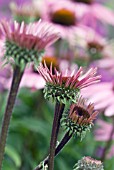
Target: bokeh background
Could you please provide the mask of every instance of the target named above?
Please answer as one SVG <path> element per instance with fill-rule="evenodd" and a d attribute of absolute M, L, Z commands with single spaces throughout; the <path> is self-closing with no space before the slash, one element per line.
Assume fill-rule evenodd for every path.
<path fill-rule="evenodd" d="M 95 103 L 95 107 L 100 113 L 94 123 L 94 126 L 91 131 L 86 136 L 83 141 L 73 138 L 56 158 L 55 161 L 55 170 L 68 170 L 73 169 L 73 165 L 84 156 L 89 156 L 101 160 L 105 149 L 106 153 L 104 163 L 105 170 L 114 170 L 114 93 L 114 5 L 113 0 L 108 1 L 102 0 L 92 1 L 87 0 L 87 2 L 77 2 L 69 0 L 53 1 L 55 0 L 33 0 L 29 1 L 21 0 L 14 1 L 8 0 L 0 0 L 0 19 L 16 20 L 20 22 L 24 20 L 26 23 L 35 22 L 41 18 L 46 21 L 52 22 L 56 29 L 58 29 L 62 35 L 60 40 L 51 47 L 46 49 L 42 62 L 45 60 L 48 66 L 52 62 L 55 67 L 64 72 L 65 68 L 70 70 L 74 69 L 78 69 L 79 66 L 83 66 L 85 71 L 92 67 L 98 67 L 98 74 L 103 75 L 100 83 L 85 89 L 81 92 L 83 96 L 88 98 L 88 101 Z M 48 152 L 54 111 L 54 102 L 44 100 L 43 90 L 45 82 L 35 69 L 33 65 L 27 68 L 21 84 L 13 113 L 12 119 L 10 125 L 8 136 L 3 165 L 3 170 L 31 170 L 45 158 Z M 12 77 L 12 68 L 8 65 L 3 66 L 3 61 L 2 61 L 4 53 L 3 46 L 4 38 L 1 32 L 0 35 L 0 59 L 1 57 L 0 66 L 0 127 L 1 125 Z M 59 141 L 65 133 L 61 127 L 59 137 Z M 73 14 L 75 17 L 75 24 L 68 24 L 73 19 Z M 68 9 L 64 14 L 59 12 L 64 9 Z M 67 5 L 67 3 L 71 3 L 71 8 Z"/>

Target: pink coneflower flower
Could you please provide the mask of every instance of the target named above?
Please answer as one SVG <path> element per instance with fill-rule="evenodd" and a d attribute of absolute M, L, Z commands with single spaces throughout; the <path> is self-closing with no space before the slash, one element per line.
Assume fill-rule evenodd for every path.
<path fill-rule="evenodd" d="M 94 159 L 88 156 L 85 157 L 83 157 L 80 161 L 79 159 L 78 163 L 76 163 L 73 169 L 74 170 L 83 170 L 81 169 L 86 170 L 90 170 L 88 169 L 93 170 L 104 170 L 103 166 L 101 161 L 99 160 Z"/>
<path fill-rule="evenodd" d="M 2 20 L 0 25 L 3 32 L 6 38 L 5 47 L 6 45 L 6 54 L 5 54 L 8 58 L 13 57 L 18 65 L 19 63 L 23 62 L 26 63 L 32 61 L 33 61 L 36 63 L 37 63 L 41 55 L 43 50 L 48 46 L 55 42 L 59 37 L 58 32 L 54 30 L 53 29 L 52 25 L 46 22 L 40 21 L 36 23 L 30 23 L 29 25 L 25 25 L 24 21 L 20 24 L 15 21 L 11 24 L 8 22 L 4 20 Z"/>
<path fill-rule="evenodd" d="M 50 65 L 50 69 L 49 70 L 47 66 L 44 62 L 44 66 L 42 63 L 38 68 L 38 72 L 42 75 L 46 82 L 45 95 L 46 99 L 47 98 L 53 97 L 51 98 L 64 102 L 62 103 L 66 103 L 66 101 L 76 101 L 77 95 L 80 89 L 81 89 L 97 82 L 100 80 L 100 76 L 95 76 L 96 72 L 96 67 L 95 69 L 91 68 L 87 73 L 82 76 L 81 75 L 83 71 L 83 70 L 81 67 L 75 74 L 75 70 L 73 70 L 70 74 L 67 69 L 65 73 L 65 74 L 56 70 L 56 68 L 55 67 L 55 72 L 53 75 L 52 70 L 52 65 Z"/>
<path fill-rule="evenodd" d="M 91 36 L 87 38 L 87 50 L 90 60 L 91 61 L 92 61 L 103 58 L 103 49 L 105 48 L 106 44 L 106 40 L 104 38 L 97 34 L 92 35 L 94 36 L 91 35 Z"/>
<path fill-rule="evenodd" d="M 61 123 L 70 134 L 73 134 L 77 136 L 81 137 L 82 140 L 85 136 L 87 131 L 91 128 L 93 124 L 93 120 L 96 119 L 97 114 L 98 116 L 98 111 L 94 111 L 94 104 L 91 103 L 87 105 L 85 99 L 81 97 L 79 97 L 76 102 L 76 104 L 71 104 L 69 111 L 67 111 L 67 112 L 63 114 L 63 117 Z"/>
<path fill-rule="evenodd" d="M 72 3 L 68 1 L 62 0 L 58 2 L 56 0 L 50 1 L 48 1 L 44 0 L 44 5 L 43 3 L 44 8 L 41 13 L 41 18 L 42 18 L 48 22 L 51 22 L 55 28 L 56 29 L 61 32 L 61 37 L 67 41 L 71 42 L 74 38 L 74 34 L 78 36 L 79 37 L 85 36 L 86 32 L 82 27 L 78 25 L 80 18 L 80 10 L 78 10 Z M 77 11 L 75 10 L 77 9 Z"/>
<path fill-rule="evenodd" d="M 99 83 L 98 85 L 93 85 L 88 87 L 90 88 L 86 87 L 88 88 L 82 90 L 82 95 L 83 95 L 88 98 L 90 99 L 88 100 L 95 103 L 95 108 L 101 110 L 103 110 L 105 115 L 108 116 L 113 116 L 114 114 L 114 83 L 112 82 L 101 82 L 103 83 Z"/>
<path fill-rule="evenodd" d="M 89 32 L 91 33 L 86 37 L 87 48 L 91 50 L 92 52 L 93 50 L 93 53 L 96 51 L 100 52 L 104 50 L 103 49 L 105 48 L 107 42 L 105 41 L 107 40 L 103 39 L 105 38 L 93 31 Z"/>
<path fill-rule="evenodd" d="M 14 2 L 11 2 L 10 4 L 10 8 L 15 19 L 17 21 L 20 23 L 23 21 L 26 23 L 27 23 L 39 20 L 40 16 L 39 15 L 39 11 L 34 7 L 32 3 L 26 3 L 20 6 Z"/>
<path fill-rule="evenodd" d="M 95 131 L 95 140 L 98 141 L 108 141 L 110 137 L 110 136 L 113 126 L 112 124 L 102 120 L 97 119 L 99 120 L 96 121 L 97 129 Z M 114 134 L 113 132 L 112 141 L 114 138 Z"/>

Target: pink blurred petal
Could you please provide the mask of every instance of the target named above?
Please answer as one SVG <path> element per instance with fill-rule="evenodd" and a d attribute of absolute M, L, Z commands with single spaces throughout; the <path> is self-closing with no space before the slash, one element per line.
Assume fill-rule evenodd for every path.
<path fill-rule="evenodd" d="M 97 104 L 95 106 L 96 109 L 102 109 L 108 107 L 110 104 L 111 103 L 114 101 L 114 97 L 110 98 L 109 98 L 103 101 L 99 101 L 101 102 Z"/>
<path fill-rule="evenodd" d="M 98 4 L 94 4 L 92 8 L 92 11 L 94 15 L 95 15 L 97 19 L 101 19 L 100 20 L 109 24 L 114 25 L 114 12 L 110 9 L 102 5 Z"/>
<path fill-rule="evenodd" d="M 26 87 L 31 88 L 40 89 L 44 88 L 45 84 L 45 82 L 43 78 L 39 75 L 35 73 L 31 73 L 27 74 L 28 73 L 24 74 L 24 75 L 21 82 L 20 87 Z"/>
<path fill-rule="evenodd" d="M 90 98 L 89 100 L 92 102 L 97 103 L 97 104 L 106 100 L 108 99 L 106 98 L 110 98 L 114 96 L 113 95 L 112 91 L 106 91 L 102 93 L 100 93 L 98 92 L 91 97 Z M 99 88 L 99 87 L 98 86 L 98 88 Z"/>
<path fill-rule="evenodd" d="M 114 98 L 113 101 L 112 105 L 108 106 L 105 111 L 104 114 L 107 116 L 113 116 L 114 114 Z"/>
<path fill-rule="evenodd" d="M 110 123 L 108 123 L 105 121 L 98 119 L 96 123 L 96 125 L 99 127 L 94 131 L 95 133 L 95 140 L 100 141 L 108 141 L 112 128 L 112 124 Z M 114 133 L 113 135 L 113 140 L 114 138 Z"/>

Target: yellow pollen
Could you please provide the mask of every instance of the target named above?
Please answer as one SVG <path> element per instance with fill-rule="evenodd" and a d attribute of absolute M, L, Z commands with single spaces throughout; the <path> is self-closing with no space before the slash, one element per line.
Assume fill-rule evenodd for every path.
<path fill-rule="evenodd" d="M 52 15 L 52 22 L 54 22 L 54 23 L 66 26 L 70 26 L 75 25 L 76 21 L 75 13 L 67 9 L 63 9 L 65 8 L 58 10 L 54 13 Z"/>

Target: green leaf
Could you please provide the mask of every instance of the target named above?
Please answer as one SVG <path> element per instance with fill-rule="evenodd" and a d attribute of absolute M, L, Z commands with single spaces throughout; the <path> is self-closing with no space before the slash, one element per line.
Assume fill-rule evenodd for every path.
<path fill-rule="evenodd" d="M 50 129 L 49 124 L 45 122 L 44 124 L 44 121 L 29 117 L 30 118 L 24 118 L 19 120 L 15 120 L 14 123 L 12 120 L 12 126 L 10 127 L 14 129 L 14 127 L 17 128 L 17 127 L 22 128 L 26 128 L 28 130 L 39 133 L 46 137 L 48 136 L 47 130 L 51 131 L 48 129 Z"/>
<path fill-rule="evenodd" d="M 13 161 L 17 167 L 20 167 L 21 165 L 21 158 L 19 154 L 14 147 L 13 147 L 9 145 L 7 145 L 5 151 L 5 152 Z"/>

